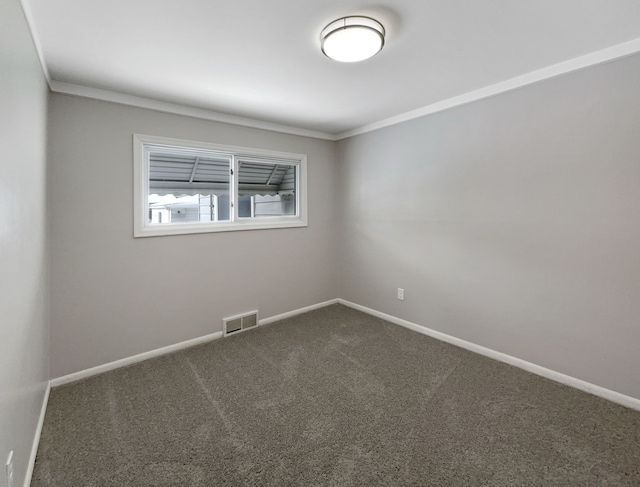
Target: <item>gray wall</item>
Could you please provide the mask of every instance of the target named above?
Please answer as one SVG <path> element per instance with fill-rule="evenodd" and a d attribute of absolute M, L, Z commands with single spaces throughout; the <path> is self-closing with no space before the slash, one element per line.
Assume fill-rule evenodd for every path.
<path fill-rule="evenodd" d="M 340 297 L 640 399 L 640 56 L 636 55 L 385 129 L 339 142 L 339 187 L 341 215 Z M 396 287 L 406 288 L 406 301 L 396 301 Z"/>
<path fill-rule="evenodd" d="M 640 56 L 634 56 L 336 143 L 210 122 L 62 95 L 51 96 L 52 288 L 52 378 L 221 330 L 220 318 L 256 308 L 266 317 L 340 296 L 346 299 L 635 397 L 640 397 L 640 327 L 640 184 L 640 96 L 636 85 L 640 75 Z M 132 239 L 132 132 L 309 154 L 309 228 Z M 405 302 L 395 300 L 397 286 L 407 289 Z"/>
<path fill-rule="evenodd" d="M 46 163 L 47 87 L 19 0 L 0 0 L 0 270 L 2 276 L 0 280 L 0 467 L 3 480 L 5 461 L 10 450 L 14 450 L 15 486 L 22 485 L 27 467 L 49 374 L 49 320 L 48 316 L 49 290 L 49 270 L 46 195 Z"/>
<path fill-rule="evenodd" d="M 52 267 L 52 378 L 219 331 L 223 317 L 258 309 L 262 318 L 336 298 L 334 182 L 336 177 L 335 143 L 217 123 L 63 95 L 51 95 L 51 119 Z M 161 136 L 308 154 L 308 228 L 298 228 L 143 238 L 133 239 L 132 133 Z"/>

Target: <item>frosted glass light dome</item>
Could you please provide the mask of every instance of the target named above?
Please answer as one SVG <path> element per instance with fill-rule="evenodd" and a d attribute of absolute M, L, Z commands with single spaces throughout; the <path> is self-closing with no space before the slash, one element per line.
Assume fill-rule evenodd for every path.
<path fill-rule="evenodd" d="M 366 17 L 346 17 L 337 20 L 326 26 L 321 33 L 321 49 L 326 56 L 334 60 L 342 62 L 355 62 L 367 59 L 378 53 L 384 45 L 385 30 L 381 24 L 373 19 Z"/>

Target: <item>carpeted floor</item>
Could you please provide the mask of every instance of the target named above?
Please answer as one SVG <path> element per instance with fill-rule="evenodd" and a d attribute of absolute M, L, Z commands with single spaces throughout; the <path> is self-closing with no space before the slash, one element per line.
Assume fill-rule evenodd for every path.
<path fill-rule="evenodd" d="M 430 338 L 337 304 L 247 332 L 56 388 L 51 393 L 31 486 L 340 486 L 483 486 L 640 486 L 640 413 Z"/>

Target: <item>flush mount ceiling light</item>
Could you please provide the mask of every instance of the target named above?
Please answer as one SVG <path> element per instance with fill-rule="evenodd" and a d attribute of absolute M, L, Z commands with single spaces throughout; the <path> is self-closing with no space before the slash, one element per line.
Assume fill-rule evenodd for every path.
<path fill-rule="evenodd" d="M 326 26 L 321 33 L 321 49 L 326 56 L 334 60 L 342 62 L 355 62 L 367 59 L 378 53 L 382 48 L 384 44 L 385 29 L 380 23 L 373 19 L 367 17 L 352 16 L 339 19 Z"/>

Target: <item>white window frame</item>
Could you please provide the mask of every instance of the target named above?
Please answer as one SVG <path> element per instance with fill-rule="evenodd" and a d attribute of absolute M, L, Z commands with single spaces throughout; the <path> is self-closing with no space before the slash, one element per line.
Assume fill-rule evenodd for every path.
<path fill-rule="evenodd" d="M 297 154 L 250 148 L 209 143 L 138 134 L 133 134 L 134 186 L 134 237 L 146 237 L 234 231 L 302 227 L 307 227 L 307 155 Z M 210 150 L 232 154 L 232 173 L 230 177 L 230 200 L 233 204 L 230 213 L 230 221 L 202 222 L 186 222 L 152 225 L 148 223 L 149 161 L 145 154 L 145 145 L 158 145 L 179 148 Z M 238 217 L 237 191 L 238 155 L 242 158 L 249 156 L 274 158 L 287 161 L 296 166 L 296 215 L 253 217 Z"/>

